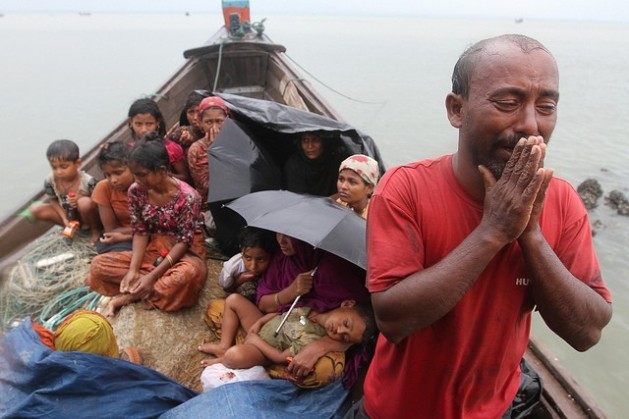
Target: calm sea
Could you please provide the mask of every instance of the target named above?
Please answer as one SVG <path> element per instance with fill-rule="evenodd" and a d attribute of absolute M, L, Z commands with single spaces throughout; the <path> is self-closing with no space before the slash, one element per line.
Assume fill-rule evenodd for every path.
<path fill-rule="evenodd" d="M 599 180 L 606 195 L 615 188 L 629 195 L 629 151 L 625 135 L 629 117 L 629 84 L 625 81 L 629 64 L 629 25 L 531 21 L 516 24 L 513 20 L 460 20 L 409 18 L 341 18 L 258 16 L 252 11 L 254 20 L 266 17 L 265 25 L 271 38 L 287 47 L 289 56 L 323 83 L 307 77 L 348 122 L 375 138 L 389 166 L 455 151 L 457 134 L 445 118 L 444 99 L 450 87 L 449 79 L 455 60 L 465 47 L 480 38 L 505 33 L 524 33 L 540 40 L 554 53 L 560 68 L 561 95 L 559 121 L 548 152 L 547 166 L 556 168 L 556 173 L 576 186 L 589 176 Z M 153 92 L 183 63 L 182 50 L 202 45 L 222 23 L 219 15 L 168 16 L 162 15 L 74 15 L 6 15 L 0 18 L 0 119 L 3 151 L 0 155 L 0 178 L 2 182 L 1 218 L 9 215 L 40 188 L 49 169 L 44 152 L 52 139 L 70 138 L 86 151 L 123 119 L 132 100 Z M 560 361 L 569 368 L 611 417 L 624 417 L 628 409 L 629 365 L 625 349 L 629 347 L 629 258 L 629 218 L 618 216 L 603 204 L 590 215 L 604 225 L 595 240 L 604 275 L 614 297 L 615 315 L 598 345 L 586 353 L 578 353 L 550 333 L 537 315 L 534 333 L 541 335 Z"/>

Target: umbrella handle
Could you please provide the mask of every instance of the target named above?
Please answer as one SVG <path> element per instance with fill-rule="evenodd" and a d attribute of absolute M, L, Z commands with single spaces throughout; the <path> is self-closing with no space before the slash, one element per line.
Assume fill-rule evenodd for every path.
<path fill-rule="evenodd" d="M 274 337 L 277 337 L 278 334 L 281 329 L 285 323 L 288 317 L 293 310 L 296 304 L 299 300 L 301 296 L 302 295 L 297 295 L 287 312 L 285 314 L 283 318 L 277 328 L 274 334 Z M 310 275 L 313 278 L 318 268 L 318 264 L 313 270 Z"/>
<path fill-rule="evenodd" d="M 277 328 L 274 334 L 274 337 L 277 337 L 278 334 L 281 329 L 285 323 L 288 317 L 294 308 L 296 304 L 299 300 L 301 296 L 302 295 L 297 295 L 297 296 L 291 305 L 289 309 L 285 314 L 283 318 Z"/>

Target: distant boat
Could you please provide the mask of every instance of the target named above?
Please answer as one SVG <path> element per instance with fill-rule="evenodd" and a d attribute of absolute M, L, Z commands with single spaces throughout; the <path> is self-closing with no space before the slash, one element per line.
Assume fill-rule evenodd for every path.
<path fill-rule="evenodd" d="M 521 17 L 517 18 L 515 18 L 515 23 L 521 23 L 523 22 L 523 18 Z"/>

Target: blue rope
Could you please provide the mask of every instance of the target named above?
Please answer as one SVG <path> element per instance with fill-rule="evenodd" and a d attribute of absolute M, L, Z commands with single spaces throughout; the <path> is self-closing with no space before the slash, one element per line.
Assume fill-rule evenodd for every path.
<path fill-rule="evenodd" d="M 88 310 L 95 310 L 100 302 L 102 295 L 94 291 L 90 291 L 90 287 L 84 286 L 69 290 L 59 295 L 49 302 L 43 309 L 39 317 L 39 319 L 43 326 L 50 330 L 54 331 L 59 324 L 66 317 L 73 312 L 81 308 Z M 55 313 L 53 312 L 62 306 L 63 308 Z"/>

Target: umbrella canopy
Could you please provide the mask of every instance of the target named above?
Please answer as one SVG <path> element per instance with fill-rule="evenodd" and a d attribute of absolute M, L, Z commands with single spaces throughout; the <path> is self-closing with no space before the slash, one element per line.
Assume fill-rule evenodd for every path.
<path fill-rule="evenodd" d="M 278 232 L 303 241 L 341 257 L 364 269 L 366 268 L 366 224 L 365 220 L 346 207 L 338 205 L 331 198 L 297 194 L 292 192 L 280 190 L 281 191 L 262 191 L 249 194 L 230 202 L 227 207 L 241 215 L 246 221 L 248 225 Z"/>
<path fill-rule="evenodd" d="M 242 124 L 227 118 L 216 139 L 208 149 L 210 182 L 208 202 L 217 202 L 230 200 L 256 191 L 281 188 L 281 171 L 264 147 L 255 143 L 252 136 Z"/>

